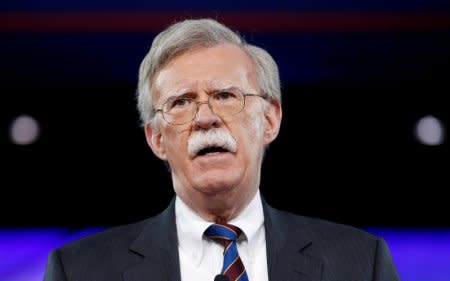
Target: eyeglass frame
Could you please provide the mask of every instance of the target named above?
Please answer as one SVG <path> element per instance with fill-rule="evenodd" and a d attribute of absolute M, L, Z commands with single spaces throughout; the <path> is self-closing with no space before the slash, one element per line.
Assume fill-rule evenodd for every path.
<path fill-rule="evenodd" d="M 183 123 L 173 123 L 168 121 L 165 117 L 164 111 L 163 108 L 164 107 L 166 103 L 170 102 L 173 98 L 177 98 L 183 96 L 183 95 L 168 98 L 164 103 L 163 103 L 161 108 L 155 110 L 155 115 L 159 112 L 161 112 L 164 121 L 171 125 L 179 126 L 187 124 L 195 119 L 198 113 L 201 104 L 207 104 L 212 113 L 220 117 L 230 117 L 235 115 L 238 114 L 244 110 L 246 103 L 246 97 L 249 96 L 254 96 L 259 97 L 265 100 L 269 97 L 262 95 L 258 94 L 244 93 L 240 93 L 243 97 L 243 105 L 241 109 L 237 112 L 233 114 L 229 115 L 223 116 L 216 114 L 212 108 L 210 101 L 210 98 L 217 94 L 223 93 L 225 91 L 218 91 L 208 95 L 208 100 L 206 101 L 195 101 L 195 99 L 187 97 L 186 97 L 182 99 L 190 100 L 195 103 L 196 109 L 195 108 L 195 113 L 191 119 Z"/>

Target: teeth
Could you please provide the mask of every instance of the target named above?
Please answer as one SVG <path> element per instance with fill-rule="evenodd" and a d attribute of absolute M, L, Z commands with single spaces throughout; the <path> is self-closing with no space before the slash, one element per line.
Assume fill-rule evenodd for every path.
<path fill-rule="evenodd" d="M 226 131 L 218 129 L 213 129 L 205 131 L 197 131 L 189 138 L 188 143 L 188 152 L 191 157 L 195 157 L 201 150 L 212 147 L 220 147 L 228 151 L 232 152 L 236 152 L 237 148 L 237 143 L 235 139 Z"/>

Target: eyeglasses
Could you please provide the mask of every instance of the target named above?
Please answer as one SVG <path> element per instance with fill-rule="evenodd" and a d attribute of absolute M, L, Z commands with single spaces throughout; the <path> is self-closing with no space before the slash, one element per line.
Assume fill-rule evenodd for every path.
<path fill-rule="evenodd" d="M 186 124 L 194 120 L 201 104 L 207 104 L 212 112 L 219 117 L 229 117 L 238 114 L 244 109 L 246 101 L 246 97 L 253 96 L 266 99 L 266 97 L 256 94 L 244 94 L 238 91 L 219 91 L 209 95 L 207 101 L 197 101 L 192 98 L 184 96 L 178 96 L 170 98 L 163 104 L 161 108 L 156 110 L 156 113 L 161 112 L 164 120 L 168 123 L 174 125 L 181 125 Z"/>

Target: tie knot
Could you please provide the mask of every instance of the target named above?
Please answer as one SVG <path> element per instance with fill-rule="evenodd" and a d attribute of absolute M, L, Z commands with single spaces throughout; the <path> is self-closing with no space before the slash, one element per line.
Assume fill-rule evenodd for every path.
<path fill-rule="evenodd" d="M 215 241 L 220 243 L 224 246 L 223 259 L 223 265 L 221 273 L 222 275 L 226 275 L 230 281 L 248 281 L 248 277 L 243 264 L 239 256 L 237 246 L 237 240 L 242 233 L 242 230 L 235 226 L 230 224 L 221 224 L 217 223 L 211 225 L 205 230 L 204 235 L 209 238 Z"/>
<path fill-rule="evenodd" d="M 232 241 L 236 242 L 239 237 L 242 233 L 242 230 L 236 226 L 229 224 L 225 224 L 218 223 L 210 225 L 205 231 L 204 234 L 209 238 L 215 240 L 225 240 Z"/>

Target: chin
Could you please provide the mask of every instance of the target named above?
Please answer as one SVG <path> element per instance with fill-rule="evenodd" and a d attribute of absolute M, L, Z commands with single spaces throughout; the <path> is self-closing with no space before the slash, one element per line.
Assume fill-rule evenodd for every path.
<path fill-rule="evenodd" d="M 236 187 L 232 184 L 227 182 L 221 181 L 219 182 L 208 182 L 199 184 L 196 189 L 203 193 L 207 195 L 214 196 L 226 195 L 230 192 Z"/>
<path fill-rule="evenodd" d="M 192 170 L 189 176 L 190 180 L 190 186 L 194 187 L 194 189 L 203 194 L 209 197 L 214 196 L 227 196 L 234 190 L 242 183 L 244 178 L 244 174 L 242 169 L 237 169 L 236 166 L 229 166 L 227 167 L 214 168 L 206 169 L 201 169 Z"/>

